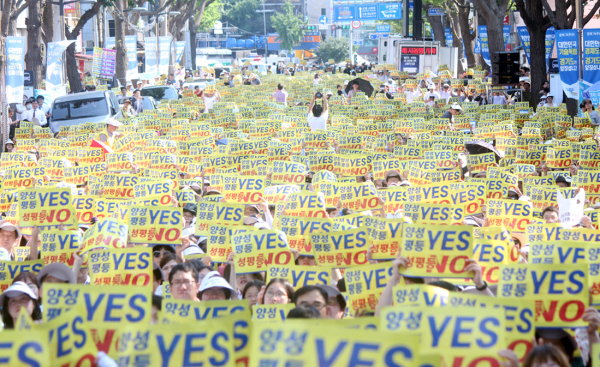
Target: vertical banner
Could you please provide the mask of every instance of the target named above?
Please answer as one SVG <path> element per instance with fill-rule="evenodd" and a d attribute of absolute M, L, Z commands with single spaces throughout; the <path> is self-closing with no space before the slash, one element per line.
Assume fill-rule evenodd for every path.
<path fill-rule="evenodd" d="M 108 49 L 112 49 L 115 48 L 115 37 L 107 37 L 106 40 L 104 47 L 104 48 Z"/>
<path fill-rule="evenodd" d="M 503 28 L 503 36 L 505 50 L 509 40 L 511 31 L 511 26 L 509 25 L 504 25 Z"/>
<path fill-rule="evenodd" d="M 591 86 L 600 80 L 600 29 L 583 29 L 583 81 Z"/>
<path fill-rule="evenodd" d="M 125 36 L 125 45 L 127 50 L 128 68 L 126 74 L 126 79 L 130 80 L 138 78 L 138 72 L 137 49 L 137 38 L 134 34 L 133 36 Z"/>
<path fill-rule="evenodd" d="M 22 103 L 24 90 L 24 65 L 25 43 L 25 37 L 14 37 L 7 37 L 6 44 L 7 61 L 6 72 L 6 93 L 7 103 Z"/>
<path fill-rule="evenodd" d="M 545 41 L 545 53 L 546 69 L 548 70 L 549 65 L 548 64 L 550 56 L 551 56 L 554 45 L 555 39 L 555 32 L 554 27 L 550 27 L 546 32 Z"/>
<path fill-rule="evenodd" d="M 522 45 L 526 55 L 529 65 L 530 63 L 530 37 L 526 26 L 521 26 L 516 28 Z"/>
<path fill-rule="evenodd" d="M 159 68 L 158 70 L 160 74 L 167 74 L 169 66 L 169 61 L 171 46 L 171 37 L 159 37 Z"/>
<path fill-rule="evenodd" d="M 444 28 L 446 41 L 446 46 L 449 47 L 453 47 L 453 35 L 451 31 L 451 28 Z"/>
<path fill-rule="evenodd" d="M 176 53 L 175 51 L 176 57 L 176 63 L 179 64 L 180 64 L 183 54 L 185 50 L 185 41 L 179 41 L 175 42 L 175 47 Z M 181 65 L 180 65 L 180 66 L 184 67 Z"/>
<path fill-rule="evenodd" d="M 479 38 L 478 36 L 475 40 L 475 44 L 474 53 L 476 54 L 481 53 L 481 43 Z M 464 51 L 464 48 L 463 49 Z"/>
<path fill-rule="evenodd" d="M 579 73 L 578 54 L 579 46 L 577 30 L 555 30 L 556 38 L 559 66 L 559 72 L 564 92 L 568 98 L 579 99 L 579 88 L 578 83 Z"/>
<path fill-rule="evenodd" d="M 485 62 L 488 66 L 491 66 L 491 61 L 489 52 L 488 43 L 487 26 L 485 25 L 482 25 L 478 26 L 478 34 L 480 42 L 481 48 L 481 55 Z"/>
<path fill-rule="evenodd" d="M 63 70 L 61 57 L 63 53 L 71 43 L 75 42 L 75 40 L 70 41 L 50 42 L 48 44 L 48 55 L 46 61 L 46 91 L 52 91 L 57 90 L 63 83 Z M 21 94 L 22 99 L 23 94 Z"/>
<path fill-rule="evenodd" d="M 158 72 L 157 63 L 157 48 L 156 37 L 145 37 L 145 72 L 147 73 L 151 72 L 156 74 Z"/>

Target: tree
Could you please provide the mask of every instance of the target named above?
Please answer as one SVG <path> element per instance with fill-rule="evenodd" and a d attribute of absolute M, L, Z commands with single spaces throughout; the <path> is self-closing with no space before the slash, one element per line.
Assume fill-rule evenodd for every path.
<path fill-rule="evenodd" d="M 507 11 L 512 5 L 512 0 L 496 0 L 492 1 L 486 0 L 473 0 L 474 3 L 478 11 L 481 12 L 486 21 L 488 45 L 490 55 L 494 52 L 500 52 L 505 50 L 503 35 L 503 21 L 506 15 Z"/>
<path fill-rule="evenodd" d="M 442 23 L 441 16 L 430 16 L 428 10 L 428 9 L 432 8 L 436 8 L 441 6 L 441 4 L 437 4 L 437 2 L 429 2 L 423 4 L 423 12 L 427 20 L 431 26 L 433 34 L 435 40 L 440 42 L 440 46 L 445 47 L 446 45 L 444 26 Z"/>
<path fill-rule="evenodd" d="M 469 16 L 471 9 L 470 1 L 465 0 L 452 0 L 452 2 L 447 4 L 451 10 L 452 8 L 451 21 L 454 34 L 454 39 L 458 44 L 462 38 L 462 47 L 464 47 L 464 51 L 467 61 L 467 67 L 472 68 L 476 66 L 476 61 L 474 51 L 474 41 L 476 37 L 476 32 L 471 30 L 471 26 L 469 20 Z M 460 45 L 459 47 L 459 56 L 460 54 Z"/>
<path fill-rule="evenodd" d="M 516 0 L 515 5 L 528 29 L 530 40 L 530 58 L 531 82 L 533 101 L 534 105 L 538 105 L 539 95 L 534 91 L 539 91 L 543 82 L 547 80 L 546 71 L 545 48 L 545 35 L 548 28 L 553 25 L 556 30 L 563 29 L 572 29 L 575 22 L 575 9 L 573 0 L 555 0 L 555 10 L 551 8 L 546 0 L 534 0 L 530 1 Z M 567 98 L 566 102 L 569 115 L 574 116 L 578 111 L 578 100 Z M 587 24 L 597 12 L 600 7 L 600 1 L 596 1 L 592 9 L 588 14 L 583 16 L 583 25 Z M 587 1 L 584 1 L 582 5 L 584 10 Z"/>
<path fill-rule="evenodd" d="M 346 38 L 337 38 L 329 37 L 325 42 L 321 42 L 316 50 L 314 50 L 314 54 L 323 62 L 326 62 L 330 59 L 334 59 L 337 64 L 342 61 L 348 57 L 348 50 L 349 40 Z"/>
<path fill-rule="evenodd" d="M 285 50 L 292 51 L 294 46 L 300 41 L 303 35 L 303 32 L 300 27 L 305 24 L 301 16 L 294 15 L 294 6 L 287 0 L 283 8 L 283 13 L 278 13 L 270 17 L 273 27 L 278 34 L 278 38 L 281 42 L 281 49 Z"/>
<path fill-rule="evenodd" d="M 223 4 L 222 21 L 231 23 L 229 24 L 249 33 L 259 34 L 263 34 L 263 26 L 262 22 L 258 22 L 256 10 L 261 9 L 261 2 L 258 0 L 223 0 Z"/>
<path fill-rule="evenodd" d="M 75 58 L 75 42 L 66 49 L 66 69 L 71 91 L 75 92 L 79 92 L 83 90 L 82 85 Z M 97 14 L 100 8 L 103 4 L 102 0 L 97 0 L 92 7 L 82 14 L 74 28 L 71 30 L 65 23 L 65 36 L 67 40 L 76 40 L 84 25 Z"/>
<path fill-rule="evenodd" d="M 198 27 L 198 31 L 207 31 L 213 28 L 215 21 L 221 20 L 223 9 L 223 3 L 219 0 L 217 0 L 205 7 L 205 9 L 202 15 L 200 23 Z"/>
<path fill-rule="evenodd" d="M 38 90 L 41 86 L 42 76 L 42 66 L 43 62 L 42 57 L 42 50 L 41 46 L 42 42 L 41 34 L 42 26 L 42 10 L 41 6 L 42 2 L 39 0 L 27 0 L 26 3 L 28 11 L 28 16 L 25 22 L 27 29 L 27 49 L 25 55 L 25 61 L 27 70 L 31 70 L 33 72 L 34 80 L 34 88 Z"/>

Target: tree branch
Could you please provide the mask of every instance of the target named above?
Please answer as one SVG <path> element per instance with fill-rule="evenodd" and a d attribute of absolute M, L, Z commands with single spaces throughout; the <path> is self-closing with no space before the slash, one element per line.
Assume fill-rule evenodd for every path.
<path fill-rule="evenodd" d="M 600 1 L 596 1 L 595 5 L 594 6 L 588 15 L 583 17 L 583 23 L 582 27 L 586 25 L 592 18 L 598 10 L 600 7 Z"/>
<path fill-rule="evenodd" d="M 15 12 L 11 13 L 10 18 L 12 20 L 16 19 L 28 6 L 27 2 L 19 1 L 20 2 L 15 5 L 19 7 L 18 8 Z M 20 6 L 18 5 L 21 4 Z"/>
<path fill-rule="evenodd" d="M 99 10 L 102 5 L 102 1 L 98 0 L 94 4 L 92 8 L 88 9 L 85 13 L 82 14 L 79 20 L 76 25 L 70 33 L 66 25 L 65 26 L 66 31 L 65 34 L 70 34 L 71 38 L 73 35 L 77 36 L 80 32 L 83 27 L 93 16 L 97 14 Z"/>
<path fill-rule="evenodd" d="M 494 14 L 494 13 L 490 7 L 485 3 L 485 1 L 478 0 L 474 0 L 473 3 L 476 4 L 476 8 L 481 9 L 487 19 L 491 19 Z"/>
<path fill-rule="evenodd" d="M 547 1 L 548 0 L 541 0 L 542 2 L 542 4 L 550 21 L 555 28 L 555 29 L 559 29 L 560 28 L 557 20 L 556 17 Z"/>
<path fill-rule="evenodd" d="M 532 26 L 532 20 L 527 11 L 523 0 L 515 0 L 515 4 L 520 13 L 520 17 L 523 19 L 524 23 L 528 26 Z"/>

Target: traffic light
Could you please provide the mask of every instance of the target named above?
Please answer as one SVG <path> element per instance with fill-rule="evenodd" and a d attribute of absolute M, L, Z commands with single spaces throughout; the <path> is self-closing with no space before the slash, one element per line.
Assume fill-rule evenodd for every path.
<path fill-rule="evenodd" d="M 336 26 L 332 26 L 332 30 L 336 29 L 338 30 L 340 29 L 345 30 L 349 29 L 350 26 L 348 25 L 340 25 Z"/>
<path fill-rule="evenodd" d="M 354 63 L 356 64 L 358 61 L 358 56 L 355 52 L 354 57 Z"/>
<path fill-rule="evenodd" d="M 314 31 L 316 30 L 316 26 L 314 25 L 304 25 L 300 26 L 300 28 L 301 30 Z"/>
<path fill-rule="evenodd" d="M 492 52 L 492 85 L 504 85 L 519 84 L 519 79 L 520 66 L 519 63 L 519 52 Z"/>
<path fill-rule="evenodd" d="M 334 31 L 338 28 L 334 25 L 332 25 L 331 28 L 332 31 Z"/>

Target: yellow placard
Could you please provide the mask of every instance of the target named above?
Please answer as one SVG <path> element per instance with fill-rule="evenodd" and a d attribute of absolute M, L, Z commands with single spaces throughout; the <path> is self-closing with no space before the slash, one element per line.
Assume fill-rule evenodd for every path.
<path fill-rule="evenodd" d="M 407 276 L 432 277 L 467 278 L 471 275 L 465 272 L 466 260 L 473 256 L 473 239 L 472 226 L 442 226 L 418 224 L 405 224 L 402 228 L 402 256 L 409 258 L 408 268 L 400 267 L 400 273 Z"/>
<path fill-rule="evenodd" d="M 77 219 L 75 211 L 71 204 L 71 188 L 47 188 L 49 189 L 24 190 L 18 192 L 19 220 L 19 224 L 20 228 L 37 226 L 41 227 L 56 226 L 60 225 L 71 226 L 77 224 Z"/>
<path fill-rule="evenodd" d="M 287 242 L 286 236 L 283 232 L 276 230 L 260 230 L 250 232 L 235 234 L 230 236 L 232 249 L 235 254 L 236 268 L 236 273 L 240 274 L 247 273 L 253 273 L 262 271 L 266 271 L 268 266 L 272 264 L 285 266 L 293 262 L 294 259 Z"/>
<path fill-rule="evenodd" d="M 306 236 L 307 240 L 312 244 L 313 250 L 317 264 L 324 266 L 339 268 L 345 268 L 359 265 L 363 265 L 367 263 L 366 252 L 369 246 L 369 237 L 366 228 L 359 228 L 349 230 L 326 233 L 310 234 Z"/>
<path fill-rule="evenodd" d="M 132 248 L 114 249 L 89 252 L 89 257 L 88 265 L 91 284 L 98 285 L 109 285 L 145 287 L 152 287 L 152 278 L 153 264 L 151 248 L 139 246 Z"/>
<path fill-rule="evenodd" d="M 226 225 L 243 225 L 244 210 L 244 206 L 236 204 L 229 204 L 218 202 L 199 202 L 197 208 L 196 228 L 195 233 L 197 235 L 208 235 L 208 228 L 211 224 Z"/>
<path fill-rule="evenodd" d="M 160 207 L 132 206 L 128 213 L 129 220 L 128 224 L 129 234 L 129 243 L 138 244 L 164 244 L 181 245 L 180 235 L 183 227 L 182 208 L 170 207 Z"/>
<path fill-rule="evenodd" d="M 109 249 L 118 249 L 123 248 L 127 245 L 128 237 L 128 226 L 123 221 L 111 218 L 102 218 L 84 233 L 81 249 L 82 254 L 92 250 L 104 248 Z"/>

